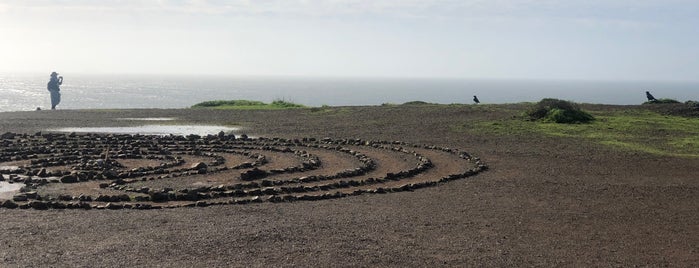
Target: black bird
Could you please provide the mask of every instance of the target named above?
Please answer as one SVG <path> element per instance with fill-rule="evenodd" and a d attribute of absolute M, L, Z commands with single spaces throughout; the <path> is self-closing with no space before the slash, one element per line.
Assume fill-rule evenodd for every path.
<path fill-rule="evenodd" d="M 474 95 L 473 97 L 473 101 L 477 104 L 481 103 L 480 102 L 478 98 L 476 98 L 478 97 Z"/>
<path fill-rule="evenodd" d="M 657 101 L 657 99 L 648 91 L 646 91 L 646 96 L 648 100 L 648 101 L 653 102 Z"/>

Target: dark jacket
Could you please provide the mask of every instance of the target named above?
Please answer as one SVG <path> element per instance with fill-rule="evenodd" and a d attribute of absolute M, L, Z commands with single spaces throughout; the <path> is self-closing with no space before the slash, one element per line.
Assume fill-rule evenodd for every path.
<path fill-rule="evenodd" d="M 50 91 L 52 90 L 59 91 L 61 91 L 60 90 L 59 86 L 62 84 L 57 77 L 51 77 L 51 78 L 47 85 L 47 89 Z"/>

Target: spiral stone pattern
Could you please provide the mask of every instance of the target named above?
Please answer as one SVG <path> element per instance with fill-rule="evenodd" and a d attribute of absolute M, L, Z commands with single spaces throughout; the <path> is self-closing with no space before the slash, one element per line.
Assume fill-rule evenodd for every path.
<path fill-rule="evenodd" d="M 236 205 L 266 202 L 288 202 L 330 199 L 365 194 L 381 194 L 414 190 L 476 175 L 488 168 L 478 158 L 457 149 L 411 144 L 399 141 L 382 141 L 355 139 L 309 138 L 294 139 L 236 136 L 221 132 L 217 135 L 200 136 L 107 134 L 70 134 L 48 133 L 24 134 L 6 133 L 0 136 L 0 183 L 22 185 L 21 189 L 10 197 L 0 201 L 0 209 L 155 209 L 220 205 Z"/>

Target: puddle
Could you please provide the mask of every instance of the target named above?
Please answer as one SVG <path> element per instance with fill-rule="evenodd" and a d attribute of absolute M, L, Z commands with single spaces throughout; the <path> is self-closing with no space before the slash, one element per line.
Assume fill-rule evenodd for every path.
<path fill-rule="evenodd" d="M 149 118 L 118 118 L 117 120 L 136 121 L 172 121 L 176 119 L 177 118 L 165 117 L 153 117 Z"/>
<path fill-rule="evenodd" d="M 19 169 L 19 166 L 0 166 L 0 170 L 6 170 L 13 171 Z"/>
<path fill-rule="evenodd" d="M 19 190 L 25 185 L 22 183 L 11 183 L 4 181 L 0 181 L 0 200 L 11 199 L 15 194 L 19 192 Z"/>
<path fill-rule="evenodd" d="M 222 131 L 225 133 L 230 133 L 241 130 L 240 128 L 223 126 L 201 125 L 143 125 L 145 126 L 125 127 L 92 127 L 64 128 L 54 129 L 51 131 L 65 132 L 72 133 L 70 132 L 83 133 L 105 133 L 128 134 L 157 135 L 167 135 L 171 134 L 176 135 L 187 135 L 192 134 L 204 136 L 210 134 L 215 135 Z"/>

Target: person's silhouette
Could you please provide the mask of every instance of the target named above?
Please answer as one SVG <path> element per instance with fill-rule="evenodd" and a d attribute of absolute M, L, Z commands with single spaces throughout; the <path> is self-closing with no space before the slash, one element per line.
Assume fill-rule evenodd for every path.
<path fill-rule="evenodd" d="M 480 102 L 478 98 L 476 98 L 478 97 L 474 95 L 473 98 L 474 103 L 479 104 Z"/>
<path fill-rule="evenodd" d="M 648 101 L 652 102 L 656 102 L 658 100 L 648 91 L 646 91 L 646 96 L 648 100 Z"/>
<path fill-rule="evenodd" d="M 58 73 L 54 72 L 52 72 L 50 76 L 51 76 L 50 80 L 47 85 L 47 88 L 50 93 L 51 99 L 51 109 L 54 110 L 56 106 L 60 103 L 61 98 L 60 89 L 60 85 L 61 85 L 63 81 L 63 77 L 62 76 L 58 76 Z"/>

